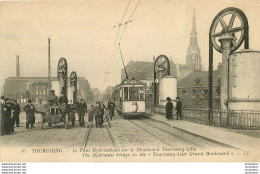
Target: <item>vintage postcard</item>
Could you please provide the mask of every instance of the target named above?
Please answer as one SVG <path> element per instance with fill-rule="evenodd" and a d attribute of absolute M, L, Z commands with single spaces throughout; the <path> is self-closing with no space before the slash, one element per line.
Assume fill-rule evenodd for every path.
<path fill-rule="evenodd" d="M 0 50 L 1 112 L 0 161 L 6 162 L 127 162 L 259 162 L 260 158 L 260 29 L 260 0 L 254 0 L 137 0 L 84 0 L 80 1 L 0 1 Z"/>

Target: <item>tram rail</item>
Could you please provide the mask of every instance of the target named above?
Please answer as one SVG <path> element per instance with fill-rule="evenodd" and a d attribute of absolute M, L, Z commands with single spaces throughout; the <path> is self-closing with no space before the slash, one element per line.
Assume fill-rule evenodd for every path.
<path fill-rule="evenodd" d="M 139 117 L 141 118 L 142 117 L 146 119 L 142 120 L 137 120 L 142 124 L 144 124 L 148 125 L 148 126 L 160 131 L 161 132 L 165 135 L 165 134 L 175 138 L 178 139 L 179 142 L 187 143 L 193 146 L 194 146 L 201 148 L 205 148 L 199 142 L 197 143 L 187 138 L 183 137 L 182 138 L 182 134 L 178 135 L 177 134 L 165 129 L 160 127 L 155 124 L 154 123 L 165 124 L 166 126 L 166 123 L 157 120 L 149 119 L 151 118 L 144 116 Z M 197 138 L 201 138 L 205 143 L 213 144 L 214 145 L 221 146 L 224 148 L 230 148 L 237 149 L 236 147 L 228 145 L 224 143 L 220 142 L 207 138 L 184 131 L 180 129 L 176 128 L 176 129 L 178 132 L 182 132 L 189 135 L 189 136 L 193 136 Z M 175 146 L 173 145 L 175 144 L 171 144 L 158 136 L 155 135 L 145 128 L 143 128 L 147 126 L 141 126 L 133 120 L 125 119 L 130 122 L 145 132 L 149 134 L 155 138 L 159 140 L 163 143 L 171 147 Z M 151 123 L 152 121 L 153 123 Z"/>
<path fill-rule="evenodd" d="M 90 130 L 94 129 L 90 127 L 92 126 L 89 126 L 86 136 L 84 143 L 84 148 L 86 148 L 89 141 L 89 138 L 92 131 Z M 109 128 L 106 126 L 106 129 L 108 133 L 109 137 L 109 139 L 110 139 L 112 144 L 114 148 L 116 148 L 115 143 L 114 137 L 113 137 L 111 132 Z"/>

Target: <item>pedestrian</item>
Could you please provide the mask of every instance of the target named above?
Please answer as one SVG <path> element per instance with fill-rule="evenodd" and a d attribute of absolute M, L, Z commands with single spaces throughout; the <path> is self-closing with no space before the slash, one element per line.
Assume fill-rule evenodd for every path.
<path fill-rule="evenodd" d="M 26 129 L 29 129 L 29 125 L 31 125 L 31 130 L 34 126 L 35 120 L 35 113 L 42 113 L 40 112 L 39 112 L 36 110 L 34 105 L 33 105 L 31 100 L 29 99 L 27 102 L 27 103 L 23 109 L 25 111 L 26 115 Z"/>
<path fill-rule="evenodd" d="M 114 118 L 115 113 L 114 112 L 116 106 L 114 102 L 110 100 L 109 100 L 108 104 L 109 116 L 111 121 L 113 116 Z"/>
<path fill-rule="evenodd" d="M 4 107 L 5 101 L 4 103 L 5 99 L 4 96 L 1 96 L 0 103 L 1 114 L 0 117 L 0 135 L 4 135 Z"/>
<path fill-rule="evenodd" d="M 48 97 L 48 101 L 50 106 L 57 105 L 58 101 L 58 96 L 55 95 L 55 90 L 50 90 L 50 93 Z"/>
<path fill-rule="evenodd" d="M 100 127 L 101 129 L 101 126 L 100 113 L 101 107 L 99 102 L 97 102 L 95 108 L 94 107 L 94 112 L 95 120 L 96 128 Z"/>
<path fill-rule="evenodd" d="M 62 90 L 61 95 L 59 99 L 59 108 L 63 118 L 64 118 L 65 121 L 65 117 L 67 109 L 68 100 L 67 95 L 66 97 L 64 90 L 63 92 Z"/>
<path fill-rule="evenodd" d="M 172 112 L 173 108 L 173 104 L 171 103 L 171 99 L 172 98 L 168 97 L 165 99 L 167 100 L 166 109 L 166 119 L 168 120 L 173 118 Z"/>
<path fill-rule="evenodd" d="M 104 104 L 103 103 L 102 101 L 100 105 L 101 107 L 100 114 L 101 124 L 101 128 L 104 122 L 104 117 L 105 109 L 108 110 Z"/>
<path fill-rule="evenodd" d="M 79 119 L 79 123 L 81 127 L 85 127 L 85 124 L 84 117 L 87 112 L 87 104 L 83 101 L 85 100 L 81 99 L 79 104 L 78 105 L 77 112 L 78 110 Z"/>
<path fill-rule="evenodd" d="M 177 120 L 180 120 L 178 119 L 182 120 L 182 103 L 179 98 L 178 96 L 176 99 L 177 101 L 176 106 L 176 110 Z"/>
<path fill-rule="evenodd" d="M 13 124 L 15 125 L 16 123 L 16 127 L 21 127 L 19 126 L 20 122 L 20 117 L 19 119 L 20 111 L 20 107 L 18 103 L 17 104 L 17 100 L 14 100 L 13 109 L 12 107 L 13 113 Z"/>
<path fill-rule="evenodd" d="M 4 128 L 3 133 L 6 135 L 11 134 L 9 133 L 13 132 L 13 127 L 11 117 L 11 102 L 9 98 L 6 98 L 4 103 L 3 110 L 4 124 Z"/>
<path fill-rule="evenodd" d="M 110 120 L 111 122 L 109 114 L 106 112 L 104 115 L 104 119 L 107 124 L 107 128 L 108 126 L 110 129 L 111 125 Z"/>
<path fill-rule="evenodd" d="M 91 107 L 88 111 L 88 129 L 89 127 L 93 128 L 93 124 L 94 110 L 94 105 L 91 105 Z"/>

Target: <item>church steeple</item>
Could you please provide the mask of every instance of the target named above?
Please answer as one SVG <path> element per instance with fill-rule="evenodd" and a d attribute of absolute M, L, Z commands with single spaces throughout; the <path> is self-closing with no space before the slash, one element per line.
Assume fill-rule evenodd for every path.
<path fill-rule="evenodd" d="M 195 8 L 193 12 L 192 29 L 190 35 L 190 42 L 189 47 L 187 53 L 186 60 L 186 64 L 191 66 L 191 68 L 195 71 L 200 71 L 202 70 L 201 59 L 200 50 L 198 46 L 197 36 L 196 25 L 196 21 Z"/>
<path fill-rule="evenodd" d="M 193 15 L 192 28 L 191 35 L 197 35 L 196 28 L 196 22 L 195 9 L 193 11 Z"/>

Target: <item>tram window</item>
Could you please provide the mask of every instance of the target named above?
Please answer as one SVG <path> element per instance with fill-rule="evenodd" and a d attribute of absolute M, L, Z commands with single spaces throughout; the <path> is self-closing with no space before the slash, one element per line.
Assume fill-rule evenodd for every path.
<path fill-rule="evenodd" d="M 59 114 L 59 108 L 56 108 L 56 114 Z"/>
<path fill-rule="evenodd" d="M 130 100 L 134 101 L 139 100 L 139 88 L 134 87 L 130 87 L 129 90 L 129 100 Z"/>
<path fill-rule="evenodd" d="M 128 87 L 124 87 L 124 100 L 128 100 Z"/>
<path fill-rule="evenodd" d="M 144 100 L 144 89 L 143 88 L 139 88 L 139 90 L 140 100 Z"/>

